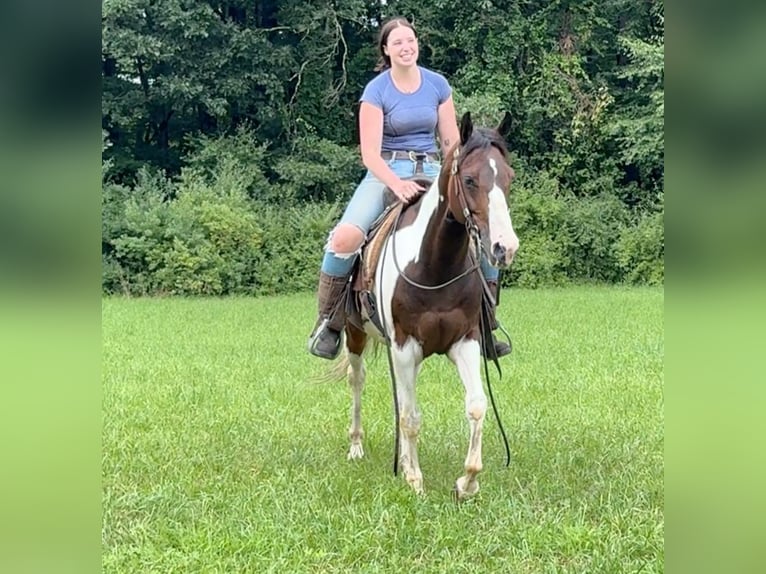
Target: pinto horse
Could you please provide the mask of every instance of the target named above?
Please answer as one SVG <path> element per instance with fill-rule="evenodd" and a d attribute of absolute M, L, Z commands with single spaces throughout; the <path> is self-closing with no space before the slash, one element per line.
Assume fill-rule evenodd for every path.
<path fill-rule="evenodd" d="M 491 265 L 501 268 L 510 265 L 519 245 L 509 212 L 507 196 L 514 173 L 508 163 L 504 140 L 510 127 L 511 117 L 507 114 L 497 129 L 474 128 L 469 112 L 460 121 L 460 140 L 445 159 L 438 177 L 415 203 L 404 210 L 384 244 L 375 270 L 374 291 L 378 315 L 377 322 L 363 316 L 362 328 L 347 320 L 345 331 L 346 359 L 341 368 L 346 370 L 353 397 L 348 458 L 357 459 L 363 457 L 361 414 L 361 397 L 365 379 L 365 370 L 362 357 L 370 335 L 388 342 L 397 401 L 399 460 L 406 481 L 418 493 L 423 493 L 423 477 L 418 459 L 417 442 L 422 417 L 416 403 L 415 382 L 423 360 L 433 354 L 446 354 L 455 366 L 465 389 L 465 407 L 470 429 L 470 437 L 463 475 L 457 479 L 454 489 L 458 499 L 470 497 L 479 490 L 477 475 L 482 469 L 481 438 L 487 403 L 481 377 L 481 310 L 484 282 L 479 270 L 477 250 L 482 249 Z"/>

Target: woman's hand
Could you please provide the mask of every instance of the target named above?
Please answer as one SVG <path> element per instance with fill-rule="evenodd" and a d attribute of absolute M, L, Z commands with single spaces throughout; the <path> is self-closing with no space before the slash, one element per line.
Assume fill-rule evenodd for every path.
<path fill-rule="evenodd" d="M 400 199 L 403 203 L 408 203 L 420 193 L 426 189 L 417 183 L 418 182 L 407 180 L 402 180 L 400 179 L 393 185 L 389 187 L 399 200 Z"/>

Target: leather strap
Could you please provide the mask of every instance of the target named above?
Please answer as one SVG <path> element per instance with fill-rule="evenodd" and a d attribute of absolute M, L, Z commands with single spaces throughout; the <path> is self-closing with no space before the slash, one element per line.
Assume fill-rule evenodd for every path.
<path fill-rule="evenodd" d="M 434 163 L 440 163 L 440 158 L 437 153 L 394 150 L 396 151 L 381 151 L 381 157 L 385 160 L 399 160 L 422 161 L 426 161 Z"/>

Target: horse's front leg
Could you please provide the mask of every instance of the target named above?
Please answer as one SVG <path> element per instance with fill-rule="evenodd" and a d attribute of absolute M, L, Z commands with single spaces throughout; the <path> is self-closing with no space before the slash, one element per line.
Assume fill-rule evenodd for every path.
<path fill-rule="evenodd" d="M 479 343 L 475 340 L 463 339 L 451 347 L 448 355 L 455 365 L 465 388 L 465 407 L 470 429 L 470 436 L 468 452 L 465 461 L 465 474 L 457 479 L 455 487 L 455 493 L 459 501 L 476 494 L 480 488 L 476 477 L 482 469 L 482 432 L 487 403 L 480 374 L 481 358 Z"/>
<path fill-rule="evenodd" d="M 364 434 L 361 422 L 361 400 L 366 374 L 362 355 L 366 342 L 366 336 L 361 332 L 354 330 L 347 331 L 347 353 L 349 364 L 347 371 L 348 380 L 352 395 L 351 422 L 349 430 L 350 446 L 347 458 L 351 460 L 359 459 L 364 456 L 362 441 Z"/>
<path fill-rule="evenodd" d="M 421 423 L 421 414 L 417 407 L 415 387 L 417 375 L 422 361 L 422 351 L 420 347 L 413 339 L 409 339 L 401 348 L 393 344 L 392 353 L 399 411 L 399 424 L 400 446 L 399 458 L 404 476 L 407 482 L 417 494 L 424 493 L 423 478 L 418 459 L 417 444 Z"/>

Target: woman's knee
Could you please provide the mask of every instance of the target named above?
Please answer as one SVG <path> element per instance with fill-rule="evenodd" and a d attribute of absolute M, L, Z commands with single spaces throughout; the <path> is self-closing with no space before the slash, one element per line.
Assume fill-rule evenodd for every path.
<path fill-rule="evenodd" d="M 356 253 L 361 246 L 364 240 L 364 235 L 362 231 L 354 225 L 346 223 L 340 223 L 333 231 L 329 240 L 329 249 L 337 256 L 350 256 Z"/>

